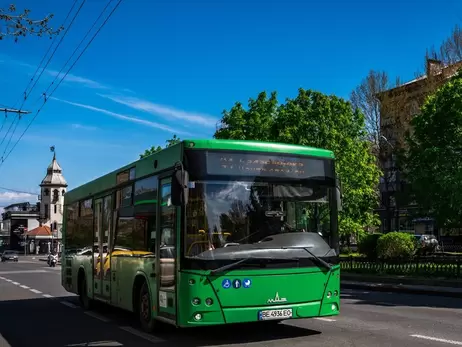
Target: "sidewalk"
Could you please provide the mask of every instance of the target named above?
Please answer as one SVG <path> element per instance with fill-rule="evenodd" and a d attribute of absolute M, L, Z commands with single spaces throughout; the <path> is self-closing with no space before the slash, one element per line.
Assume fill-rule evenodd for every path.
<path fill-rule="evenodd" d="M 343 273 L 341 276 L 341 288 L 358 289 L 376 291 L 418 294 L 462 298 L 462 281 L 458 280 L 430 279 L 421 279 L 401 277 L 363 275 Z"/>

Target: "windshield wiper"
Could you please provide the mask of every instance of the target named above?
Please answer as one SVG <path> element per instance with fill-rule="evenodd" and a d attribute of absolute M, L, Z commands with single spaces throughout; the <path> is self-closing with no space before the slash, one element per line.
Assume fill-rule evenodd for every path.
<path fill-rule="evenodd" d="M 328 263 L 324 260 L 321 258 L 317 256 L 308 249 L 308 247 L 280 247 L 283 249 L 302 249 L 304 250 L 312 256 L 317 262 L 330 271 L 332 267 L 332 265 Z"/>
<path fill-rule="evenodd" d="M 255 259 L 254 257 L 246 257 L 248 258 L 244 258 L 237 261 L 220 267 L 212 270 L 210 270 L 209 275 L 212 275 L 216 273 L 221 272 L 226 270 L 231 269 L 241 264 L 250 260 Z"/>
<path fill-rule="evenodd" d="M 313 253 L 306 247 L 302 248 L 307 252 L 315 259 L 321 264 L 325 267 L 330 271 L 332 267 L 332 265 L 328 263 L 324 260 L 321 258 L 317 256 Z"/>

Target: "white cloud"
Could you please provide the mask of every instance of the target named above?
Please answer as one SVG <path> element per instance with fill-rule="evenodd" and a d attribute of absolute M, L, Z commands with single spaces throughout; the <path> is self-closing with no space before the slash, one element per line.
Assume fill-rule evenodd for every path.
<path fill-rule="evenodd" d="M 190 135 L 192 134 L 186 132 L 175 129 L 162 124 L 153 122 L 130 116 L 117 113 L 104 109 L 85 104 L 77 103 L 65 100 L 52 97 L 52 99 L 78 107 L 90 110 L 111 116 L 112 117 L 134 123 L 145 125 L 150 127 L 160 129 L 172 133 L 177 134 L 181 134 Z"/>
<path fill-rule="evenodd" d="M 76 123 L 70 125 L 74 129 L 88 130 L 91 131 L 98 130 L 98 128 L 93 126 L 89 126 Z"/>
<path fill-rule="evenodd" d="M 93 89 L 110 89 L 110 87 L 102 84 L 93 80 L 83 77 L 74 75 L 69 73 L 65 78 L 64 81 L 66 82 L 70 82 L 80 84 L 84 86 L 85 87 Z M 59 81 L 65 74 L 66 68 L 60 75 L 59 72 L 60 71 L 50 70 L 47 69 L 46 72 L 50 75 L 54 77 L 59 76 L 57 80 Z"/>
<path fill-rule="evenodd" d="M 4 207 L 9 205 L 12 204 L 20 202 L 26 202 L 37 201 L 38 195 L 25 193 L 9 192 L 0 192 L 0 205 Z"/>
<path fill-rule="evenodd" d="M 165 118 L 174 118 L 208 127 L 215 127 L 218 120 L 209 115 L 181 110 L 176 109 L 172 107 L 154 103 L 133 97 L 114 96 L 101 94 L 97 94 L 100 96 L 111 100 L 117 103 L 122 104 L 131 108 L 149 113 L 155 115 L 163 116 Z"/>

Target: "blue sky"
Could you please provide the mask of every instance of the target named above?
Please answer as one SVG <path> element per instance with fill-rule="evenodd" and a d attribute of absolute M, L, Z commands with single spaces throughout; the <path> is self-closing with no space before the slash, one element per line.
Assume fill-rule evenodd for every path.
<path fill-rule="evenodd" d="M 48 148 L 54 145 L 70 189 L 137 159 L 139 154 L 152 145 L 163 145 L 174 133 L 181 137 L 208 138 L 212 136 L 223 109 L 228 109 L 237 101 L 245 102 L 263 90 L 278 90 L 280 101 L 295 96 L 299 87 L 313 89 L 347 98 L 352 90 L 371 69 L 383 70 L 409 81 L 422 65 L 426 48 L 438 44 L 449 35 L 453 26 L 462 21 L 462 5 L 455 1 L 440 1 L 437 8 L 446 8 L 435 16 L 434 2 L 403 0 L 374 1 L 242 0 L 188 0 L 130 1 L 125 0 L 46 105 L 7 160 L 0 167 L 0 186 L 36 193 L 52 156 Z M 36 68 L 52 40 L 29 37 L 15 44 L 12 40 L 0 41 L 0 104 L 13 106 L 20 98 Z M 44 92 L 106 4 L 104 0 L 94 1 L 88 0 L 22 108 L 35 112 L 41 104 L 40 95 Z M 73 1 L 41 0 L 22 0 L 17 8 L 31 8 L 33 18 L 54 13 L 53 25 L 59 26 L 64 19 Z M 0 190 L 0 206 L 23 200 L 35 201 L 35 197 Z M 21 118 L 7 153 L 27 125 L 32 114 Z M 1 157 L 8 140 L 0 148 Z M 10 114 L 5 127 L 9 128 Z M 0 141 L 6 133 L 0 133 Z"/>

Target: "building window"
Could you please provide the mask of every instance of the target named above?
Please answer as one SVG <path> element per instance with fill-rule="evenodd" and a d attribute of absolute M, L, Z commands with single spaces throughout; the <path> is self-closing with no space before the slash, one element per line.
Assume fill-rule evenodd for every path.
<path fill-rule="evenodd" d="M 65 190 L 62 190 L 62 196 L 66 195 L 65 194 Z"/>
<path fill-rule="evenodd" d="M 44 204 L 44 215 L 45 219 L 48 219 L 49 217 L 49 206 L 48 204 Z"/>
<path fill-rule="evenodd" d="M 48 188 L 47 187 L 44 191 L 44 195 L 47 196 L 49 196 L 49 192 L 50 192 Z"/>
<path fill-rule="evenodd" d="M 57 214 L 57 206 L 55 203 L 54 208 L 54 213 Z"/>

